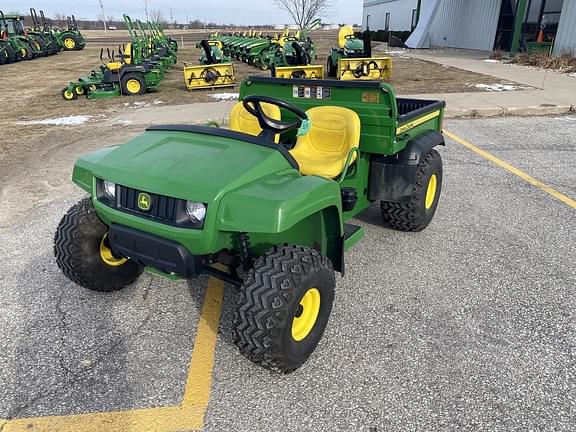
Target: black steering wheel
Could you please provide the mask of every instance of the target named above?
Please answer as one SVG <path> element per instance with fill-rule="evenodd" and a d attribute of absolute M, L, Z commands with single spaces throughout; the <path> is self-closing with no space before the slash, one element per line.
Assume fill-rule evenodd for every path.
<path fill-rule="evenodd" d="M 243 105 L 246 110 L 258 119 L 258 122 L 263 131 L 261 135 L 274 141 L 274 134 L 281 133 L 300 127 L 303 121 L 309 120 L 306 112 L 295 106 L 282 100 L 265 96 L 252 95 L 243 99 Z M 296 120 L 287 121 L 277 120 L 269 117 L 263 110 L 262 103 L 271 104 L 291 112 L 297 116 Z"/>

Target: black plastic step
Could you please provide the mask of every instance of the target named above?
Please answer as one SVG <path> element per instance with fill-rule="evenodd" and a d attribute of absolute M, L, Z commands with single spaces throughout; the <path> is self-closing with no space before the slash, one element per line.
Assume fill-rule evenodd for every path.
<path fill-rule="evenodd" d="M 349 238 L 361 229 L 361 228 L 362 227 L 351 224 L 344 223 L 344 240 L 346 240 Z"/>

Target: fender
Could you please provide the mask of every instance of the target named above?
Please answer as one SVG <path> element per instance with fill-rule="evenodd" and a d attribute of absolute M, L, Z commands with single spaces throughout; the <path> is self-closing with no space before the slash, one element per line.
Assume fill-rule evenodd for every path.
<path fill-rule="evenodd" d="M 419 163 L 426 154 L 435 147 L 439 145 L 445 145 L 443 135 L 437 131 L 428 131 L 411 140 L 404 149 L 395 155 L 391 156 L 380 156 L 374 157 L 371 161 L 369 199 L 374 201 L 379 200 L 394 202 L 404 202 L 409 200 L 412 194 L 412 186 L 416 180 L 417 169 Z"/>

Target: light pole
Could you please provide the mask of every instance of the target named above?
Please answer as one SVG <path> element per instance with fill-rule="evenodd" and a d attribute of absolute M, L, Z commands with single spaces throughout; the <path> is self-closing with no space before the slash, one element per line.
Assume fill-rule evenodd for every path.
<path fill-rule="evenodd" d="M 99 4 L 101 9 L 103 23 L 104 25 L 104 30 L 107 35 L 107 30 L 106 17 L 104 9 L 103 2 L 102 0 L 99 0 Z"/>

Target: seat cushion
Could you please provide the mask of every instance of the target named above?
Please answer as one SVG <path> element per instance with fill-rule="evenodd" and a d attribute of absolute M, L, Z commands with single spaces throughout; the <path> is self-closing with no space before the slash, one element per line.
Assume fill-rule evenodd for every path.
<path fill-rule="evenodd" d="M 354 111 L 341 107 L 326 106 L 313 108 L 306 112 L 311 122 L 311 128 L 307 134 L 298 138 L 296 145 L 290 152 L 299 164 L 301 173 L 305 175 L 316 175 L 328 178 L 335 178 L 341 174 L 350 150 L 359 146 L 360 134 L 360 119 Z"/>
<path fill-rule="evenodd" d="M 263 131 L 259 124 L 257 118 L 248 112 L 243 106 L 242 102 L 238 102 L 233 106 L 230 116 L 230 128 L 231 130 L 257 136 Z M 277 120 L 281 120 L 281 112 L 279 107 L 275 105 L 264 103 L 262 103 L 262 107 L 266 115 L 271 118 Z M 279 136 L 277 133 L 275 137 L 275 142 L 279 143 Z"/>

